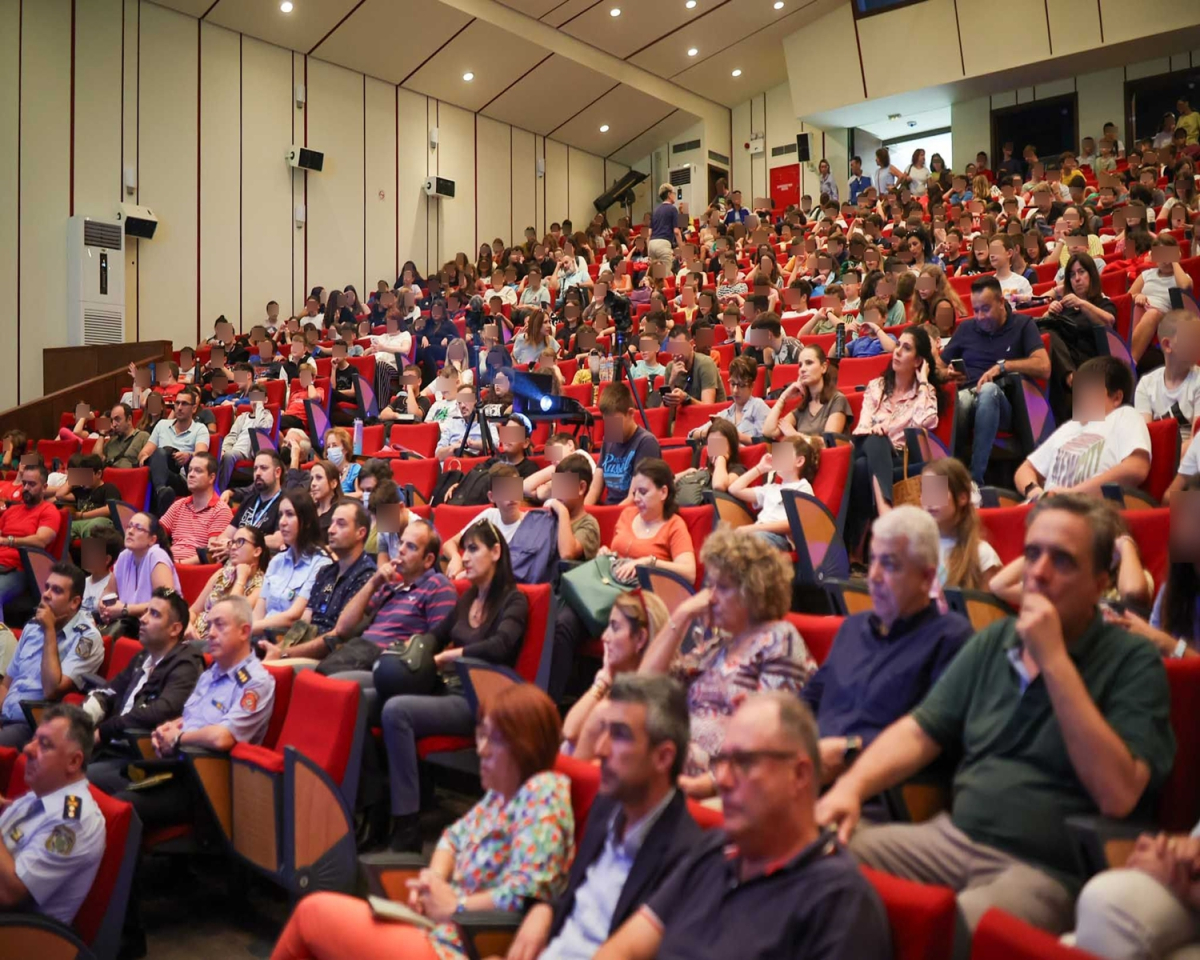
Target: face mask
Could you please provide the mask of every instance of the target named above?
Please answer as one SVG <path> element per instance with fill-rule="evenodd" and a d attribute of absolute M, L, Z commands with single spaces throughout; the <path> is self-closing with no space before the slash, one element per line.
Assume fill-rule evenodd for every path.
<path fill-rule="evenodd" d="M 327 456 L 331 463 L 339 467 L 344 463 L 344 451 L 339 447 L 332 447 L 327 450 Z"/>

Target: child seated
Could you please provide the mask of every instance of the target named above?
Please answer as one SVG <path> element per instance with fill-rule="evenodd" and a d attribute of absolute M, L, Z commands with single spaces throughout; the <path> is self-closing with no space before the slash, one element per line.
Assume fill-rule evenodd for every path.
<path fill-rule="evenodd" d="M 793 545 L 788 535 L 790 528 L 782 498 L 783 490 L 793 490 L 810 495 L 814 494 L 811 484 L 818 471 L 824 443 L 818 438 L 800 435 L 788 440 L 772 444 L 771 452 L 763 456 L 759 463 L 735 479 L 728 488 L 729 494 L 758 509 L 757 519 L 750 529 L 782 550 L 792 551 Z M 757 487 L 750 486 L 759 478 L 764 478 L 764 483 Z"/>

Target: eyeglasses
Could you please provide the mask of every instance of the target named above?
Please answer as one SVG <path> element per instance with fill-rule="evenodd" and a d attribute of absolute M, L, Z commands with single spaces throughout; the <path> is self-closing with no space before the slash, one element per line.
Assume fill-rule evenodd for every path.
<path fill-rule="evenodd" d="M 775 760 L 784 761 L 796 759 L 797 753 L 793 751 L 762 749 L 764 750 L 741 750 L 723 751 L 710 756 L 710 767 L 713 773 L 717 774 L 721 768 L 727 765 L 731 767 L 732 773 L 738 778 L 747 776 L 756 765 L 766 760 Z"/>
<path fill-rule="evenodd" d="M 730 380 L 729 383 L 731 388 L 742 388 L 750 386 L 749 382 L 738 380 Z"/>
<path fill-rule="evenodd" d="M 251 540 L 245 537 L 236 537 L 231 541 L 233 546 L 240 547 L 251 545 Z"/>

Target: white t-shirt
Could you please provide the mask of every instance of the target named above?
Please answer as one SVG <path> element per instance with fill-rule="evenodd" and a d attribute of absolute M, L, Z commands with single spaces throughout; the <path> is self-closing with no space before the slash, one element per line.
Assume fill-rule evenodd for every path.
<path fill-rule="evenodd" d="M 787 490 L 794 490 L 809 495 L 813 495 L 813 490 L 808 480 L 801 478 L 797 482 L 765 484 L 754 489 L 756 496 L 756 505 L 759 510 L 757 522 L 761 524 L 770 524 L 788 521 L 782 498 L 782 491 Z"/>
<path fill-rule="evenodd" d="M 1141 277 L 1143 281 L 1142 293 L 1148 300 L 1153 308 L 1165 313 L 1171 310 L 1170 291 L 1178 286 L 1174 271 L 1164 276 L 1160 274 L 1157 267 L 1153 267 L 1142 272 Z"/>
<path fill-rule="evenodd" d="M 1191 443 L 1188 446 L 1181 459 L 1178 470 L 1179 474 L 1185 477 L 1192 477 L 1200 474 L 1200 443 Z"/>
<path fill-rule="evenodd" d="M 1014 272 L 1010 272 L 1008 276 L 1002 279 L 998 276 L 996 278 L 1002 289 L 1003 294 L 1007 297 L 1011 297 L 1015 295 L 1020 298 L 1027 298 L 1033 296 L 1032 286 L 1026 278 Z"/>
<path fill-rule="evenodd" d="M 1136 390 L 1134 407 L 1137 411 L 1156 420 L 1172 416 L 1171 409 L 1178 402 L 1181 411 L 1188 418 L 1188 427 L 1181 426 L 1181 439 L 1186 440 L 1191 437 L 1191 424 L 1200 414 L 1200 367 L 1193 366 L 1184 381 L 1173 389 L 1168 389 L 1165 380 L 1165 368 L 1159 367 L 1140 379 Z"/>
<path fill-rule="evenodd" d="M 81 608 L 88 616 L 93 616 L 101 598 L 108 593 L 117 591 L 111 570 L 108 576 L 97 582 L 90 574 L 86 579 Z"/>
<path fill-rule="evenodd" d="M 910 166 L 906 172 L 910 179 L 910 189 L 913 196 L 918 197 L 927 195 L 927 182 L 931 175 L 931 170 L 927 167 L 920 167 Z"/>
<path fill-rule="evenodd" d="M 1084 424 L 1073 420 L 1058 428 L 1047 441 L 1029 456 L 1029 462 L 1044 479 L 1043 489 L 1049 491 L 1057 488 L 1074 486 L 1110 469 L 1138 450 L 1149 453 L 1151 448 L 1148 428 L 1142 416 L 1132 406 L 1121 406 L 1108 414 L 1104 420 Z"/>
<path fill-rule="evenodd" d="M 499 531 L 506 541 L 510 543 L 525 515 L 524 511 L 520 513 L 516 521 L 511 524 L 506 524 L 502 521 L 499 509 L 493 506 L 484 510 L 462 529 L 457 536 L 461 538 L 462 533 L 468 528 L 481 521 L 490 521 Z"/>
<path fill-rule="evenodd" d="M 939 556 L 937 572 L 937 582 L 941 587 L 945 586 L 948 573 L 948 566 L 949 558 L 956 544 L 955 537 L 939 537 Z M 981 540 L 978 545 L 978 562 L 981 573 L 1003 565 L 997 552 L 992 545 L 985 540 Z"/>

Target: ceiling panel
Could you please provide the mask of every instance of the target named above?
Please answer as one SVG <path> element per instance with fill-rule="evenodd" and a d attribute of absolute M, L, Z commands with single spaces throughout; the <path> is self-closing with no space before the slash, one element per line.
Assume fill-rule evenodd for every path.
<path fill-rule="evenodd" d="M 562 4 L 563 0 L 497 0 L 503 5 L 535 19 L 539 18 Z"/>
<path fill-rule="evenodd" d="M 628 141 L 636 137 L 675 110 L 673 106 L 627 85 L 622 84 L 552 132 L 553 138 L 566 142 L 580 149 L 602 156 L 607 156 Z M 609 125 L 608 132 L 600 132 L 600 125 Z"/>
<path fill-rule="evenodd" d="M 156 4 L 188 15 L 197 18 L 201 17 L 212 5 L 212 0 L 153 0 Z"/>
<path fill-rule="evenodd" d="M 666 143 L 677 138 L 687 130 L 699 122 L 699 118 L 682 110 L 678 110 L 665 118 L 657 124 L 618 149 L 610 158 L 624 164 L 633 164 L 648 156 Z M 651 190 L 656 191 L 659 184 L 653 184 Z"/>
<path fill-rule="evenodd" d="M 693 10 L 687 10 L 683 0 L 603 0 L 559 27 L 566 33 L 622 59 L 653 42 L 680 29 L 679 25 L 693 21 L 719 4 L 722 0 L 701 0 Z M 621 16 L 611 16 L 611 9 L 621 9 Z M 676 8 L 669 17 L 664 14 L 672 7 Z"/>
<path fill-rule="evenodd" d="M 315 57 L 397 84 L 420 66 L 429 56 L 471 21 L 470 16 L 443 4 L 411 0 L 366 0 L 314 52 Z M 380 43 L 379 38 L 395 34 L 402 28 L 405 43 Z"/>
<path fill-rule="evenodd" d="M 555 53 L 503 93 L 481 111 L 484 115 L 545 136 L 614 86 L 616 82 L 605 75 Z"/>
<path fill-rule="evenodd" d="M 355 7 L 359 0 L 295 0 L 295 9 L 287 15 L 281 12 L 277 0 L 220 0 L 207 16 L 207 21 L 292 50 L 308 52 Z"/>
<path fill-rule="evenodd" d="M 546 57 L 548 51 L 524 38 L 508 33 L 480 20 L 475 20 L 405 82 L 405 87 L 475 112 Z M 464 81 L 463 74 L 469 71 L 475 75 L 471 82 Z"/>
<path fill-rule="evenodd" d="M 630 62 L 662 77 L 672 77 L 697 64 L 700 59 L 709 58 L 753 33 L 787 18 L 790 7 L 792 11 L 805 0 L 785 0 L 786 5 L 782 11 L 773 10 L 773 0 L 732 0 L 717 6 L 706 15 L 697 18 L 631 58 Z M 764 46 L 782 45 L 782 32 L 763 30 L 759 37 Z M 687 49 L 695 47 L 698 51 L 697 58 L 687 56 Z"/>
<path fill-rule="evenodd" d="M 584 12 L 590 7 L 602 0 L 562 0 L 541 17 L 544 22 L 552 26 L 557 27 Z M 631 0 L 642 4 L 642 2 L 656 3 L 660 0 Z"/>

